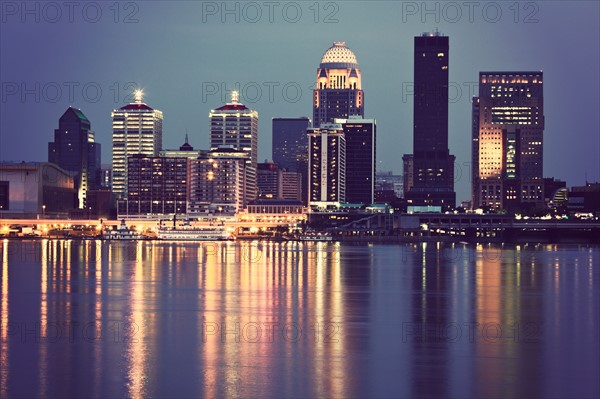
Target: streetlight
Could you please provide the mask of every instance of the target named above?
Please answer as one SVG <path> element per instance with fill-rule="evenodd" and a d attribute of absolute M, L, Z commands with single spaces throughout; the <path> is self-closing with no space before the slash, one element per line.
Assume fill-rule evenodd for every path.
<path fill-rule="evenodd" d="M 42 205 L 43 213 L 43 219 L 45 219 L 45 213 L 46 205 L 44 205 L 46 204 Z"/>

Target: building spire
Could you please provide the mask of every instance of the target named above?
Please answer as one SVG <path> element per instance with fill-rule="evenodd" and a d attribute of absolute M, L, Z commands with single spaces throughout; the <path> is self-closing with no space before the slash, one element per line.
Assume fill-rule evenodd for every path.
<path fill-rule="evenodd" d="M 239 92 L 235 90 L 231 92 L 231 102 L 232 104 L 236 104 L 239 103 Z"/>
<path fill-rule="evenodd" d="M 143 95 L 143 90 L 139 89 L 136 89 L 134 92 L 134 96 L 135 102 L 136 104 L 140 104 L 142 103 Z"/>

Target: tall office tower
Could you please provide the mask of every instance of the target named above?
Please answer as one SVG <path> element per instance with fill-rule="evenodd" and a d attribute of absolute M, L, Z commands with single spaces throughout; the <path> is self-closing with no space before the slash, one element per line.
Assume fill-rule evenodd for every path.
<path fill-rule="evenodd" d="M 346 163 L 345 194 L 345 201 L 348 203 L 374 204 L 375 200 L 376 146 L 376 121 L 373 119 L 363 119 L 358 116 L 350 116 L 349 119 L 335 119 L 335 123 L 341 124 L 345 138 Z"/>
<path fill-rule="evenodd" d="M 244 198 L 246 191 L 246 169 L 249 163 L 249 155 L 244 151 L 238 150 L 230 146 L 221 146 L 214 150 L 204 153 L 197 159 L 191 161 L 191 170 L 190 177 L 191 181 L 189 214 L 235 214 L 242 210 L 248 201 Z"/>
<path fill-rule="evenodd" d="M 423 206 L 430 205 L 446 208 L 455 206 L 456 198 L 454 190 L 454 156 L 449 154 L 448 139 L 448 86 L 449 38 L 436 32 L 415 37 L 414 42 L 414 91 L 413 164 L 413 185 L 406 195 L 407 203 L 411 205 Z"/>
<path fill-rule="evenodd" d="M 137 89 L 135 93 L 135 102 L 112 111 L 112 127 L 113 131 L 112 142 L 113 146 L 112 165 L 112 171 L 113 175 L 112 184 L 113 193 L 119 198 L 127 197 L 127 158 L 133 155 L 140 154 L 148 156 L 157 156 L 162 148 L 162 129 L 163 115 L 161 111 L 152 108 L 142 102 L 143 91 Z"/>
<path fill-rule="evenodd" d="M 248 108 L 239 102 L 239 96 L 237 92 L 233 90 L 231 102 L 225 105 L 210 111 L 210 146 L 213 151 L 222 146 L 232 146 L 232 148 L 247 153 L 249 157 L 245 170 L 247 175 L 245 180 L 246 190 L 244 197 L 244 206 L 246 206 L 247 202 L 255 199 L 257 194 L 256 183 L 258 128 L 258 112 Z"/>
<path fill-rule="evenodd" d="M 85 199 L 89 190 L 94 190 L 100 186 L 101 152 L 101 144 L 95 142 L 95 135 L 91 128 L 90 122 L 81 110 L 69 107 L 59 119 L 59 128 L 54 131 L 54 142 L 48 143 L 48 161 L 57 165 L 73 175 L 77 199 L 78 208 L 85 207 Z"/>
<path fill-rule="evenodd" d="M 290 172 L 296 172 L 301 174 L 301 191 L 300 198 L 306 206 L 308 199 L 308 147 L 307 130 L 311 125 L 311 120 L 307 117 L 301 117 L 297 118 L 273 118 L 272 123 L 272 160 L 282 168 L 286 169 Z"/>
<path fill-rule="evenodd" d="M 346 175 L 346 142 L 344 132 L 340 124 L 322 124 L 320 128 L 314 128 L 308 129 L 309 152 L 309 206 L 324 207 L 331 205 L 338 205 L 345 202 L 346 185 L 345 187 Z"/>
<path fill-rule="evenodd" d="M 128 185 L 127 198 L 118 201 L 118 216 L 126 215 L 171 214 L 182 214 L 187 212 L 189 159 L 184 157 L 166 157 L 148 156 L 140 154 L 136 154 L 128 157 L 127 179 Z"/>
<path fill-rule="evenodd" d="M 324 54 L 317 72 L 316 86 L 313 92 L 313 127 L 319 128 L 324 123 L 333 123 L 335 118 L 347 119 L 351 115 L 357 115 L 364 116 L 364 96 L 361 81 L 361 74 L 355 54 L 350 49 L 346 47 L 345 42 L 335 42 Z"/>
<path fill-rule="evenodd" d="M 543 140 L 544 122 L 543 99 L 543 72 L 481 72 L 479 76 L 479 97 L 473 100 L 473 160 L 473 203 L 474 207 L 488 206 L 492 208 L 512 210 L 540 207 L 544 205 L 543 178 Z"/>

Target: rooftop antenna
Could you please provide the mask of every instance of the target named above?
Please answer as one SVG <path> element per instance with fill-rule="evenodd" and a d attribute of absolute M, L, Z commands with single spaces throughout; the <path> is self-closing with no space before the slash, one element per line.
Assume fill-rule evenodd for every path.
<path fill-rule="evenodd" d="M 139 89 L 136 89 L 134 92 L 134 96 L 135 102 L 136 104 L 140 104 L 142 103 L 143 95 L 143 90 Z"/>
<path fill-rule="evenodd" d="M 239 92 L 237 90 L 233 90 L 231 93 L 231 101 L 233 104 L 237 104 L 239 101 Z"/>
<path fill-rule="evenodd" d="M 185 144 L 189 144 L 188 141 L 188 129 L 186 128 L 185 143 Z"/>

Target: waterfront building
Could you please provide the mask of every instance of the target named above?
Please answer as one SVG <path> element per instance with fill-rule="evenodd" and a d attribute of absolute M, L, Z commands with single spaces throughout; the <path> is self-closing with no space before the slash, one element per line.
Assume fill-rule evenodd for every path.
<path fill-rule="evenodd" d="M 77 191 L 75 190 L 73 174 L 52 163 L 38 162 L 25 162 L 19 163 L 1 162 L 0 167 L 0 217 L 5 218 L 25 218 L 32 219 L 48 217 L 67 217 L 69 212 L 77 206 Z"/>
<path fill-rule="evenodd" d="M 100 186 L 101 152 L 101 145 L 95 141 L 95 134 L 91 129 L 91 123 L 81 110 L 69 107 L 59 119 L 59 127 L 54 132 L 54 141 L 48 144 L 48 161 L 55 164 L 73 175 L 77 199 L 76 208 L 84 208 L 86 204 L 86 198 L 88 190 L 94 190 Z"/>
<path fill-rule="evenodd" d="M 196 215 L 203 214 L 232 215 L 242 211 L 248 202 L 245 196 L 248 191 L 246 187 L 246 169 L 250 163 L 250 157 L 248 153 L 237 149 L 232 146 L 222 146 L 203 154 L 198 159 L 190 161 L 190 198 L 189 215 Z"/>
<path fill-rule="evenodd" d="M 246 192 L 240 195 L 245 201 L 243 205 L 244 207 L 248 201 L 255 199 L 257 194 L 256 181 L 256 174 L 258 150 L 258 112 L 250 109 L 239 102 L 239 94 L 234 91 L 230 102 L 220 107 L 211 110 L 209 115 L 210 121 L 210 148 L 212 152 L 224 146 L 228 146 L 233 149 L 246 153 L 248 157 L 247 164 L 244 169 L 246 174 L 244 181 Z"/>
<path fill-rule="evenodd" d="M 473 182 L 473 208 L 488 207 L 495 209 L 518 210 L 544 207 L 543 154 L 544 113 L 543 100 L 543 73 L 539 71 L 516 71 L 512 72 L 479 72 L 479 96 L 473 100 L 472 146 Z"/>
<path fill-rule="evenodd" d="M 404 157 L 405 181 L 410 187 L 405 192 L 407 203 L 412 206 L 440 206 L 444 208 L 451 208 L 455 207 L 456 197 L 454 190 L 454 163 L 455 157 L 449 153 L 448 140 L 448 96 L 449 74 L 449 37 L 436 32 L 430 33 L 425 33 L 414 38 L 414 91 L 413 130 L 413 154 Z M 407 175 L 407 171 L 412 173 L 412 179 Z"/>
<path fill-rule="evenodd" d="M 346 188 L 345 184 L 346 174 L 346 143 L 344 131 L 340 124 L 323 124 L 318 128 L 312 128 L 308 130 L 309 152 L 309 206 L 314 207 L 321 207 L 338 206 L 345 201 Z"/>
<path fill-rule="evenodd" d="M 162 130 L 163 116 L 162 112 L 153 108 L 142 102 L 143 93 L 138 89 L 135 93 L 135 101 L 118 109 L 112 110 L 112 144 L 113 148 L 112 161 L 112 186 L 113 192 L 117 198 L 123 198 L 127 196 L 128 157 L 139 154 L 151 157 L 157 157 L 162 147 Z"/>

